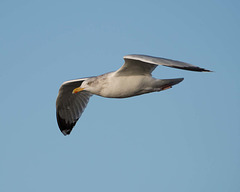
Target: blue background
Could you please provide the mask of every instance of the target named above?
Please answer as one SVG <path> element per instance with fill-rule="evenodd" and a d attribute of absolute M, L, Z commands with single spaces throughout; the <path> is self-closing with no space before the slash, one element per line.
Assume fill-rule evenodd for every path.
<path fill-rule="evenodd" d="M 1 153 L 0 164 L 0 191 L 82 191 L 87 192 L 98 191 L 111 192 L 134 191 L 213 192 L 240 192 L 240 67 L 239 61 L 240 39 L 240 2 L 236 0 L 186 0 L 110 1 L 42 1 L 14 1 L 0 0 L 0 87 L 1 91 L 0 102 L 0 149 Z M 64 137 L 58 128 L 55 115 L 55 103 L 59 87 L 66 80 L 97 75 L 116 70 L 123 64 L 123 57 L 127 54 L 144 54 L 163 57 L 183 61 L 215 71 L 214 73 L 197 73 L 159 66 L 153 74 L 157 79 L 185 77 L 184 81 L 171 89 L 158 93 L 153 93 L 126 99 L 109 99 L 93 96 L 86 109 L 70 136 Z"/>

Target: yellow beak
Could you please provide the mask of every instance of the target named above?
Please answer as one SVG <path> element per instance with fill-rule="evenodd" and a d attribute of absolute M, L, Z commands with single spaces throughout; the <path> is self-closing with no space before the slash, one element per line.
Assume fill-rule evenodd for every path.
<path fill-rule="evenodd" d="M 83 88 L 77 87 L 79 88 L 75 88 L 72 92 L 72 94 L 78 93 L 79 92 L 85 89 Z"/>

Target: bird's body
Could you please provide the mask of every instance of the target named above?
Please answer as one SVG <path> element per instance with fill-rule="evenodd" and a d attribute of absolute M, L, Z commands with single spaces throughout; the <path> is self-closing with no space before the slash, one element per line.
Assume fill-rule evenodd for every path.
<path fill-rule="evenodd" d="M 114 76 L 114 72 L 113 74 L 110 74 L 113 76 L 111 81 L 101 92 L 101 96 L 113 98 L 125 98 L 134 96 L 142 94 L 147 93 L 153 81 L 154 81 L 152 77 L 150 76 L 126 76 Z"/>
<path fill-rule="evenodd" d="M 117 76 L 115 71 L 110 73 L 104 74 L 96 77 L 92 77 L 84 81 L 81 86 L 85 90 L 90 92 L 93 94 L 109 98 L 125 98 L 143 94 L 157 91 L 161 91 L 164 87 L 164 82 L 167 80 L 157 79 L 154 78 L 150 75 L 146 75 L 124 76 Z M 174 82 L 179 82 L 183 80 L 183 78 L 179 78 Z"/>
<path fill-rule="evenodd" d="M 68 135 L 85 109 L 89 99 L 93 95 L 97 95 L 109 98 L 125 98 L 143 94 L 167 89 L 181 82 L 184 78 L 170 79 L 156 79 L 152 77 L 151 72 L 159 65 L 165 65 L 165 66 L 177 68 L 194 71 L 210 71 L 182 62 L 161 58 L 142 55 L 128 55 L 124 57 L 125 63 L 119 70 L 94 77 L 80 79 L 64 82 L 60 88 L 56 103 L 58 124 L 60 129 L 64 135 Z"/>

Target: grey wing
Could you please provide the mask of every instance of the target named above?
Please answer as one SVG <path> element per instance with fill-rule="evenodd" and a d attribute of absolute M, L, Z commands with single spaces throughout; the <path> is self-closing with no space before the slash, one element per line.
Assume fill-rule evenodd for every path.
<path fill-rule="evenodd" d="M 124 65 L 117 71 L 118 75 L 125 75 L 147 74 L 151 74 L 154 69 L 159 65 L 161 65 L 176 68 L 193 71 L 204 72 L 210 72 L 210 70 L 206 70 L 206 69 L 183 62 L 174 60 L 157 57 L 155 57 L 144 55 L 128 55 L 123 57 L 125 61 Z"/>
<path fill-rule="evenodd" d="M 58 96 L 56 102 L 56 113 L 58 125 L 61 131 L 64 135 L 68 135 L 71 131 L 82 114 L 88 103 L 91 93 L 87 92 L 88 91 L 83 91 L 73 94 L 72 93 L 73 89 L 74 89 L 80 86 L 85 79 L 80 79 L 76 80 L 68 81 L 62 84 L 59 90 Z"/>

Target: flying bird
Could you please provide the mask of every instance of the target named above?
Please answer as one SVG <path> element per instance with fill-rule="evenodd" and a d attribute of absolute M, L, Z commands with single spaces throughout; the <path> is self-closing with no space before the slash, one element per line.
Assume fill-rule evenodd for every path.
<path fill-rule="evenodd" d="M 125 62 L 120 69 L 116 71 L 97 76 L 67 81 L 62 84 L 59 90 L 56 102 L 56 113 L 58 125 L 61 131 L 65 135 L 69 135 L 78 120 L 82 114 L 88 103 L 89 99 L 92 95 L 97 95 L 109 98 L 124 98 L 131 97 L 152 92 L 159 92 L 168 89 L 184 80 L 184 78 L 166 79 L 159 79 L 153 78 L 151 74 L 154 69 L 159 65 L 192 71 L 205 72 L 211 72 L 211 71 L 187 63 L 169 59 L 144 55 L 126 55 L 124 58 Z"/>

